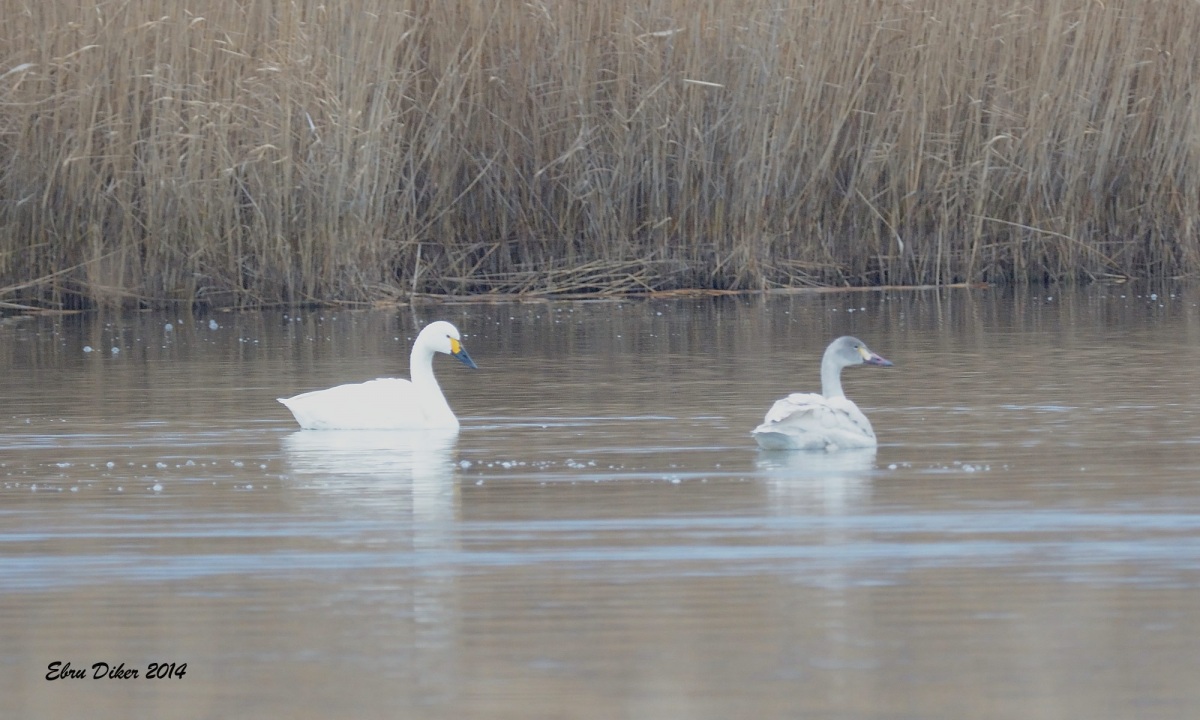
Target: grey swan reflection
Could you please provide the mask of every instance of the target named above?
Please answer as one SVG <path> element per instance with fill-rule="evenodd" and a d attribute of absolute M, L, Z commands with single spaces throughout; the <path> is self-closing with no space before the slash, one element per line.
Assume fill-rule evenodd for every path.
<path fill-rule="evenodd" d="M 876 448 L 853 448 L 834 453 L 805 453 L 781 451 L 760 451 L 755 465 L 767 485 L 771 500 L 771 508 L 777 512 L 819 512 L 829 515 L 840 515 L 849 513 L 870 498 L 876 455 Z"/>

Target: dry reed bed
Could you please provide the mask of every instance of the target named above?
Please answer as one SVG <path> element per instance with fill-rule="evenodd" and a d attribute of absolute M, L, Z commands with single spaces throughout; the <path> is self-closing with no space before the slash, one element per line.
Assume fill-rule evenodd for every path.
<path fill-rule="evenodd" d="M 414 293 L 595 292 L 682 288 L 747 289 L 813 285 L 1028 281 L 1118 275 L 1174 277 L 1200 272 L 1200 92 L 1200 7 L 1195 0 L 1051 0 L 1031 4 L 970 0 L 850 3 L 789 0 L 615 0 L 595 3 L 380 0 L 198 3 L 169 0 L 97 2 L 0 0 L 0 287 L 8 301 L 53 304 L 204 302 L 235 304 L 377 299 Z"/>

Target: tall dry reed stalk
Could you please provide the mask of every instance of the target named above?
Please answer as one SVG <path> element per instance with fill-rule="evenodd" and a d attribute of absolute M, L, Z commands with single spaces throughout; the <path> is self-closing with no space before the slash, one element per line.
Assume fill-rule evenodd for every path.
<path fill-rule="evenodd" d="M 182 302 L 241 304 L 394 298 L 410 293 L 605 292 L 692 287 L 732 289 L 807 285 L 1082 279 L 1108 275 L 1175 277 L 1200 273 L 1200 42 L 1200 9 L 1195 0 L 1049 0 L 1039 3 L 945 0 L 849 3 L 802 0 L 423 1 L 403 0 L 189 2 L 178 0 L 0 2 L 0 291 L 9 302 L 77 305 Z"/>

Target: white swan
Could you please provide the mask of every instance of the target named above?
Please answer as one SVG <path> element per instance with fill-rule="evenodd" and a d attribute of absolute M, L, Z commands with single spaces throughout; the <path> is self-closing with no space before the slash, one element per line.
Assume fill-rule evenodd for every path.
<path fill-rule="evenodd" d="M 392 430 L 458 428 L 459 422 L 449 406 L 433 373 L 432 363 L 434 355 L 439 352 L 452 355 L 470 368 L 477 367 L 461 343 L 460 333 L 452 323 L 438 320 L 426 326 L 415 339 L 410 356 L 410 379 L 382 378 L 359 384 L 347 384 L 278 400 L 291 411 L 302 428 L 313 430 Z"/>
<path fill-rule="evenodd" d="M 842 368 L 853 365 L 892 366 L 891 362 L 870 350 L 862 341 L 848 335 L 834 340 L 825 351 L 821 365 L 822 393 L 795 393 L 777 401 L 767 413 L 763 423 L 751 432 L 761 448 L 776 450 L 835 450 L 843 448 L 874 448 L 878 442 L 869 421 L 853 402 L 844 396 L 840 379 Z"/>

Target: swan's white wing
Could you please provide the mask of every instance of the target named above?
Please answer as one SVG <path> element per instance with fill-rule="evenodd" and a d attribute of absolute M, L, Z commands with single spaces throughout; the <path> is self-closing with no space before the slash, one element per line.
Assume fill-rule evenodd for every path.
<path fill-rule="evenodd" d="M 458 426 L 451 413 L 452 425 L 441 416 L 429 411 L 429 398 L 423 398 L 413 384 L 406 379 L 383 378 L 359 384 L 347 384 L 278 400 L 290 409 L 303 429 L 336 430 L 387 430 L 428 428 L 436 426 Z"/>
<path fill-rule="evenodd" d="M 815 406 L 819 406 L 825 402 L 825 398 L 821 395 L 816 393 L 793 393 L 786 397 L 776 401 L 766 415 L 763 424 L 780 422 L 797 413 L 809 411 Z"/>
<path fill-rule="evenodd" d="M 762 424 L 751 433 L 763 449 L 830 450 L 845 448 L 875 447 L 877 441 L 869 421 L 853 402 L 843 397 L 829 398 L 810 393 L 796 393 L 777 401 L 767 413 Z"/>

